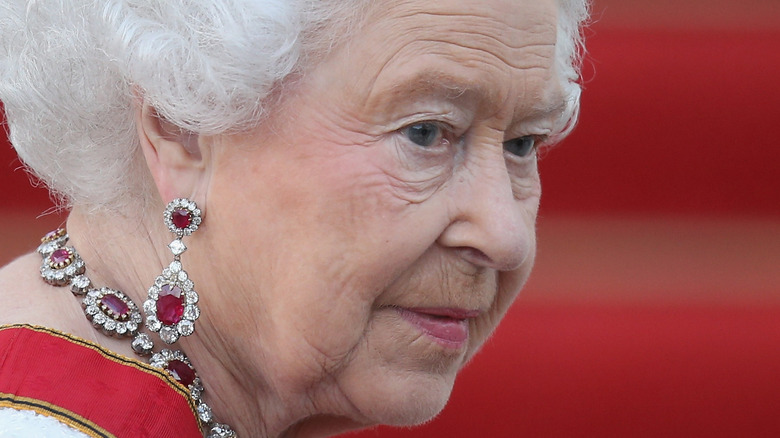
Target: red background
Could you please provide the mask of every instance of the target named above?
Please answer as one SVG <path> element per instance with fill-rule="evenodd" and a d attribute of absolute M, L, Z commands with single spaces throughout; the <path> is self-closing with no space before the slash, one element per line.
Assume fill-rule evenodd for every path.
<path fill-rule="evenodd" d="M 431 424 L 412 430 L 375 429 L 353 435 L 363 437 L 517 437 L 780 437 L 780 146 L 780 55 L 780 3 L 766 0 L 733 1 L 719 0 L 602 0 L 595 3 L 595 22 L 587 33 L 589 52 L 584 71 L 586 80 L 580 126 L 564 144 L 546 153 L 540 164 L 545 189 L 539 223 L 539 255 L 535 272 L 520 299 L 496 334 L 458 380 L 450 405 Z M 0 147 L 0 227 L 0 262 L 35 246 L 34 239 L 62 218 L 51 215 L 32 220 L 50 205 L 43 190 L 32 190 L 8 146 Z"/>

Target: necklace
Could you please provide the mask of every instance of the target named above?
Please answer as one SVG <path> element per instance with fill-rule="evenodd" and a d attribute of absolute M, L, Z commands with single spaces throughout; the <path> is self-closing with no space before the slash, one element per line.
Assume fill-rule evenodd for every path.
<path fill-rule="evenodd" d="M 197 417 L 202 429 L 206 431 L 206 438 L 237 438 L 236 434 L 228 425 L 216 422 L 211 409 L 203 400 L 204 386 L 190 361 L 182 351 L 165 349 L 155 352 L 152 338 L 147 334 L 140 331 L 143 324 L 143 317 L 137 305 L 123 292 L 105 287 L 95 288 L 86 274 L 85 263 L 73 247 L 67 246 L 68 236 L 66 230 L 61 228 L 46 234 L 42 239 L 37 251 L 42 257 L 41 276 L 48 284 L 60 287 L 69 285 L 71 291 L 75 296 L 82 297 L 82 307 L 87 318 L 94 326 L 107 336 L 132 338 L 131 345 L 134 352 L 141 356 L 150 356 L 149 362 L 151 366 L 166 371 L 177 381 L 187 388 L 196 407 Z"/>

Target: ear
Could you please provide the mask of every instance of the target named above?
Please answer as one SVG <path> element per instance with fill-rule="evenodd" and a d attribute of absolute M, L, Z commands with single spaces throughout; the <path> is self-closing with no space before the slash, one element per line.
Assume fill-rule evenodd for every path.
<path fill-rule="evenodd" d="M 134 107 L 136 126 L 142 151 L 160 197 L 166 203 L 178 197 L 188 197 L 203 206 L 206 195 L 205 191 L 208 186 L 207 175 L 209 145 L 198 135 L 183 129 L 167 121 L 150 105 L 139 97 L 135 101 Z"/>

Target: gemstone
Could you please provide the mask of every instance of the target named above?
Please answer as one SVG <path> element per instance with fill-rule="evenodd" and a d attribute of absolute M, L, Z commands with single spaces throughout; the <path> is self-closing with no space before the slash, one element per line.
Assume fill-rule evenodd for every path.
<path fill-rule="evenodd" d="M 106 294 L 101 298 L 100 302 L 102 306 L 110 312 L 110 314 L 118 319 L 126 319 L 128 316 L 130 310 L 128 306 L 125 302 L 115 295 L 111 294 Z"/>
<path fill-rule="evenodd" d="M 150 359 L 150 365 L 156 368 L 163 369 L 164 369 L 169 359 L 165 359 L 160 352 L 152 354 L 152 355 Z"/>
<path fill-rule="evenodd" d="M 194 325 L 192 321 L 187 319 L 183 319 L 185 320 L 180 321 L 177 327 L 178 333 L 182 335 L 183 336 L 187 336 L 191 335 L 194 331 Z"/>
<path fill-rule="evenodd" d="M 185 309 L 183 315 L 185 319 L 192 321 L 194 321 L 198 319 L 200 315 L 200 311 L 198 307 L 193 305 L 188 305 Z"/>
<path fill-rule="evenodd" d="M 125 324 L 126 326 L 128 331 L 132 333 L 136 332 L 138 328 L 138 323 L 134 321 L 129 321 Z"/>
<path fill-rule="evenodd" d="M 235 432 L 228 426 L 224 424 L 216 423 L 211 428 L 206 438 L 235 438 L 236 436 Z"/>
<path fill-rule="evenodd" d="M 188 365 L 184 362 L 180 360 L 175 359 L 168 362 L 166 368 L 173 377 L 179 382 L 186 386 L 192 384 L 195 379 L 196 375 L 194 370 Z"/>
<path fill-rule="evenodd" d="M 146 326 L 152 331 L 157 332 L 162 328 L 162 324 L 154 315 L 150 316 L 146 319 Z"/>
<path fill-rule="evenodd" d="M 203 390 L 202 386 L 195 384 L 194 386 L 190 388 L 190 393 L 193 398 L 198 402 L 202 396 Z"/>
<path fill-rule="evenodd" d="M 191 215 L 188 209 L 179 208 L 173 211 L 171 215 L 171 219 L 175 227 L 179 229 L 185 229 L 190 225 L 191 221 Z"/>
<path fill-rule="evenodd" d="M 141 355 L 149 354 L 152 350 L 153 346 L 153 342 L 151 338 L 146 334 L 140 332 L 133 340 L 131 344 L 132 347 L 135 352 Z"/>
<path fill-rule="evenodd" d="M 204 403 L 200 403 L 197 408 L 198 414 L 202 422 L 208 423 L 213 420 L 213 416 L 212 411 L 210 407 Z"/>
<path fill-rule="evenodd" d="M 185 252 L 187 249 L 186 245 L 179 240 L 174 240 L 168 245 L 173 254 L 178 256 Z"/>
<path fill-rule="evenodd" d="M 90 279 L 84 275 L 80 275 L 71 279 L 71 291 L 75 294 L 82 294 L 86 293 L 91 284 Z"/>
<path fill-rule="evenodd" d="M 49 232 L 41 239 L 42 243 L 45 243 L 50 242 L 59 238 L 64 237 L 65 233 L 64 229 L 60 228 Z"/>
<path fill-rule="evenodd" d="M 58 249 L 59 245 L 55 242 L 45 242 L 47 243 L 42 243 L 37 249 L 38 252 L 43 256 L 47 256 L 51 254 L 54 250 Z"/>
<path fill-rule="evenodd" d="M 68 265 L 72 260 L 72 256 L 71 252 L 67 249 L 61 248 L 53 252 L 50 257 L 50 261 L 53 267 L 60 269 Z"/>
<path fill-rule="evenodd" d="M 179 334 L 175 328 L 166 326 L 160 329 L 159 335 L 162 341 L 170 345 L 177 341 L 179 337 Z"/>
<path fill-rule="evenodd" d="M 173 325 L 177 323 L 181 320 L 184 310 L 183 298 L 181 288 L 167 284 L 162 286 L 156 305 L 156 317 L 164 324 L 169 325 Z"/>

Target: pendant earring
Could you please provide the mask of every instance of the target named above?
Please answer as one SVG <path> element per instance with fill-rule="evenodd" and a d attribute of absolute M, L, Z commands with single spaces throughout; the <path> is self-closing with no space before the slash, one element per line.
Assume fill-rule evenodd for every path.
<path fill-rule="evenodd" d="M 146 327 L 151 331 L 158 333 L 162 341 L 168 344 L 173 344 L 182 336 L 190 336 L 194 331 L 194 323 L 200 315 L 197 292 L 193 290 L 194 285 L 187 273 L 183 268 L 180 258 L 187 248 L 182 241 L 183 236 L 188 236 L 198 229 L 201 222 L 201 211 L 194 202 L 184 198 L 177 198 L 169 203 L 164 212 L 164 221 L 168 229 L 177 236 L 168 246 L 173 255 L 173 260 L 156 279 L 154 283 L 149 289 L 147 299 L 144 303 L 143 308 L 146 315 Z"/>

